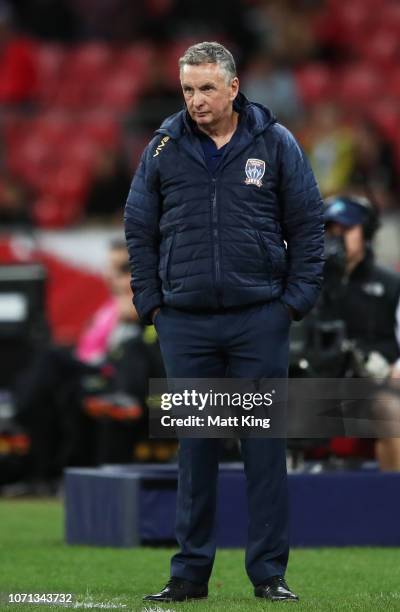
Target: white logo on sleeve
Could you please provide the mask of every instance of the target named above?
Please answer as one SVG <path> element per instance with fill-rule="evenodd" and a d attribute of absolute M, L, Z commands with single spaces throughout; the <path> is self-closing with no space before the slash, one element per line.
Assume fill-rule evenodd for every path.
<path fill-rule="evenodd" d="M 246 177 L 245 184 L 250 185 L 256 185 L 257 187 L 261 187 L 262 183 L 261 179 L 263 178 L 265 171 L 265 163 L 263 160 L 251 158 L 247 160 L 245 168 Z"/>

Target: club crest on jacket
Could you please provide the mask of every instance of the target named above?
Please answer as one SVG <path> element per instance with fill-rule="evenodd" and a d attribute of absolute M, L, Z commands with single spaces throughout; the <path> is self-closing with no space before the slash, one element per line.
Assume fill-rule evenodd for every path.
<path fill-rule="evenodd" d="M 262 187 L 262 182 L 261 180 L 264 175 L 265 171 L 265 162 L 262 160 L 253 158 L 249 158 L 246 163 L 245 169 L 246 177 L 245 184 L 250 185 L 255 185 L 258 187 Z"/>

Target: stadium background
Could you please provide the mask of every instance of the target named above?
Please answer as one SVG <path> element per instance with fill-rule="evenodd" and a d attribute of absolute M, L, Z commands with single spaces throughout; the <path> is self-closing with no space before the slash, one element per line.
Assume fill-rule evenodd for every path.
<path fill-rule="evenodd" d="M 50 271 L 47 311 L 56 339 L 73 342 L 92 311 L 104 298 L 104 289 L 97 275 L 105 265 L 99 237 L 120 225 L 125 190 L 145 143 L 162 118 L 182 107 L 176 63 L 186 46 L 199 39 L 217 39 L 229 45 L 238 61 L 242 88 L 248 96 L 272 108 L 282 122 L 292 129 L 310 156 L 324 196 L 350 186 L 357 191 L 370 193 L 390 220 L 389 242 L 381 237 L 381 253 L 386 261 L 395 266 L 399 258 L 399 243 L 392 224 L 397 223 L 400 159 L 399 84 L 400 6 L 396 1 L 356 0 L 350 3 L 312 0 L 297 2 L 240 0 L 196 5 L 170 0 L 131 3 L 121 0 L 96 3 L 82 0 L 63 2 L 16 0 L 11 5 L 1 4 L 2 31 L 8 31 L 8 42 L 3 51 L 0 77 L 1 139 L 0 203 L 2 235 L 0 247 L 1 261 L 39 256 L 46 258 Z M 31 231 L 32 243 L 7 230 L 13 219 Z M 88 274 L 83 283 L 85 298 L 76 305 L 77 269 Z M 59 280 L 57 265 L 62 265 L 62 289 Z"/>
<path fill-rule="evenodd" d="M 230 46 L 238 60 L 242 88 L 248 96 L 272 108 L 280 120 L 293 130 L 310 156 L 324 196 L 350 186 L 375 198 L 383 212 L 397 220 L 399 191 L 398 174 L 400 163 L 399 59 L 400 8 L 397 2 L 368 0 L 343 3 L 338 1 L 260 2 L 251 0 L 195 5 L 169 0 L 134 3 L 120 1 L 95 3 L 86 1 L 55 2 L 14 0 L 12 16 L 3 3 L 0 17 L 11 38 L 3 51 L 0 75 L 1 132 L 1 196 L 2 226 L 1 261 L 30 257 L 29 248 L 37 248 L 43 256 L 54 255 L 47 265 L 72 264 L 64 271 L 62 295 L 58 291 L 56 269 L 50 278 L 55 283 L 48 295 L 48 312 L 56 339 L 74 341 L 89 313 L 105 297 L 98 279 L 86 278 L 87 298 L 75 303 L 77 278 L 72 279 L 76 265 L 88 273 L 98 273 L 103 267 L 102 250 L 91 241 L 112 225 L 117 229 L 120 222 L 126 186 L 146 142 L 163 117 L 181 107 L 176 61 L 188 45 L 199 39 L 218 39 Z M 6 231 L 13 218 L 33 230 L 34 244 L 20 243 Z M 383 239 L 385 260 L 395 266 L 399 257 L 397 235 L 389 244 Z M 98 196 L 101 180 L 109 198 Z"/>
<path fill-rule="evenodd" d="M 0 3 L 0 268 L 14 264 L 41 263 L 46 271 L 45 311 L 53 340 L 62 345 L 74 345 L 91 316 L 108 297 L 104 273 L 108 241 L 121 235 L 124 200 L 142 149 L 162 119 L 182 107 L 176 60 L 189 45 L 200 40 L 217 40 L 227 45 L 237 59 L 242 89 L 247 96 L 271 108 L 282 122 L 293 130 L 309 156 L 324 196 L 346 189 L 372 197 L 381 210 L 383 223 L 375 245 L 380 260 L 397 269 L 400 262 L 400 179 L 400 4 L 395 0 L 238 0 L 192 3 L 181 0 L 18 0 Z M 29 455 L 29 442 L 21 432 L 0 431 L 0 460 Z M 6 385 L 2 380 L 1 405 L 2 423 L 6 421 L 9 400 Z M 352 455 L 354 447 L 339 448 L 338 455 Z M 1 506 L 5 517 L 13 506 Z M 8 353 L 1 351 L 2 368 Z"/>

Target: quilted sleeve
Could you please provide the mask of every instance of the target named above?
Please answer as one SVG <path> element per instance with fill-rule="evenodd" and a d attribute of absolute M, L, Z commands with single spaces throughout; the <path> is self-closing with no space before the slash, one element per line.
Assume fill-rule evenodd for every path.
<path fill-rule="evenodd" d="M 291 133 L 280 125 L 281 136 L 280 145 L 280 183 L 279 194 L 282 211 L 282 222 L 284 238 L 287 243 L 288 255 L 288 273 L 282 301 L 294 308 L 294 320 L 301 320 L 312 308 L 316 302 L 322 285 L 324 260 L 324 239 L 323 204 L 317 183 L 309 163 L 303 151 Z"/>
<path fill-rule="evenodd" d="M 162 305 L 161 283 L 158 272 L 159 252 L 159 237 L 160 199 L 157 162 L 152 155 L 153 147 L 151 142 L 145 150 L 132 182 L 125 208 L 124 217 L 125 231 L 131 271 L 131 285 L 133 293 L 133 301 L 140 319 L 147 324 L 151 324 L 150 315 L 153 309 Z"/>

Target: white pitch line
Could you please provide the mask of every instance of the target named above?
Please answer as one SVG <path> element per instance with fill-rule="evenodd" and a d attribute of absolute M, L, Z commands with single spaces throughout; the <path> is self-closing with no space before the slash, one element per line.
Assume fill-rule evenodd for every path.
<path fill-rule="evenodd" d="M 127 604 L 116 603 L 108 602 L 77 602 L 67 607 L 74 608 L 79 608 L 90 609 L 94 608 L 107 609 L 116 609 L 127 608 Z"/>

